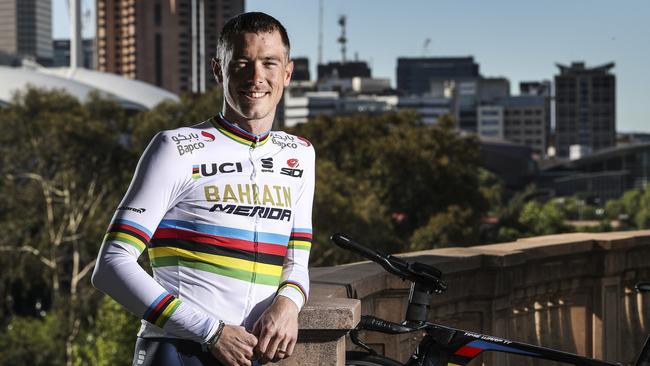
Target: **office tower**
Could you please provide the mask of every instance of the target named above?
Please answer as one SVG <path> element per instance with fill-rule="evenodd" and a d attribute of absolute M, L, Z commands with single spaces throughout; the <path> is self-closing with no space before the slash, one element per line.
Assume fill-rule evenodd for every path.
<path fill-rule="evenodd" d="M 610 63 L 597 67 L 587 68 L 583 62 L 575 62 L 568 66 L 557 64 L 561 73 L 555 76 L 555 126 L 557 155 L 561 157 L 568 157 L 571 147 L 575 150 L 595 151 L 615 145 L 616 135 L 615 96 L 615 76 L 609 71 L 614 67 L 614 63 Z"/>
<path fill-rule="evenodd" d="M 31 59 L 45 66 L 51 65 L 53 56 L 52 43 L 52 0 L 0 0 L 0 50 L 26 58 Z"/>
<path fill-rule="evenodd" d="M 423 58 L 405 58 L 399 57 L 397 68 L 397 89 L 403 95 L 426 95 L 434 97 L 451 97 L 453 101 L 453 113 L 461 129 L 472 132 L 477 132 L 477 105 L 480 99 L 480 80 L 479 65 L 475 63 L 473 57 L 445 57 Z"/>
<path fill-rule="evenodd" d="M 215 56 L 217 41 L 221 28 L 228 19 L 244 11 L 244 0 L 151 0 L 147 1 L 125 0 L 97 0 L 97 36 L 98 70 L 125 75 L 129 78 L 141 80 L 161 87 L 176 93 L 190 92 L 197 93 L 203 92 L 215 85 L 210 61 Z"/>
<path fill-rule="evenodd" d="M 360 77 L 371 78 L 371 70 L 365 61 L 349 61 L 344 63 L 338 62 L 330 62 L 326 64 L 319 64 L 317 72 L 319 81 L 326 79 L 351 79 L 355 77 Z"/>
<path fill-rule="evenodd" d="M 55 39 L 53 42 L 53 61 L 52 66 L 57 67 L 68 67 L 70 64 L 70 39 Z M 82 39 L 82 58 L 80 66 L 89 69 L 96 69 L 94 58 L 95 56 L 95 39 Z"/>
<path fill-rule="evenodd" d="M 475 63 L 473 57 L 408 58 L 398 57 L 397 74 L 397 89 L 404 94 L 409 95 L 421 95 L 435 93 L 436 84 L 442 82 L 451 80 L 460 81 L 471 81 L 475 82 L 480 76 L 479 71 L 479 65 Z"/>
<path fill-rule="evenodd" d="M 305 57 L 298 57 L 293 59 L 294 67 L 291 80 L 294 81 L 310 81 L 309 59 Z"/>
<path fill-rule="evenodd" d="M 542 81 L 524 81 L 520 82 L 519 87 L 520 91 L 520 95 L 538 96 L 542 96 L 551 97 L 551 82 L 548 80 L 544 80 Z"/>
<path fill-rule="evenodd" d="M 534 153 L 539 157 L 545 156 L 548 143 L 550 128 L 550 117 L 549 98 L 544 96 L 520 95 L 503 98 L 497 102 L 503 109 L 503 138 L 508 141 L 522 144 L 531 148 Z"/>

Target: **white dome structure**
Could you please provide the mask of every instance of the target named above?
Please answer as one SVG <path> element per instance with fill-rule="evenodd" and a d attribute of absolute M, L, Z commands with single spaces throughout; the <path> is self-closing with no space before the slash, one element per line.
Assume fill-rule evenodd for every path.
<path fill-rule="evenodd" d="M 173 93 L 141 81 L 127 79 L 119 75 L 80 68 L 68 68 L 16 67 L 0 66 L 0 105 L 11 104 L 13 94 L 17 91 L 23 90 L 28 86 L 32 86 L 47 89 L 61 89 L 74 96 L 83 102 L 92 91 L 97 91 L 101 96 L 115 99 L 124 108 L 134 110 L 146 110 L 151 109 L 164 100 L 180 101 L 179 97 Z"/>

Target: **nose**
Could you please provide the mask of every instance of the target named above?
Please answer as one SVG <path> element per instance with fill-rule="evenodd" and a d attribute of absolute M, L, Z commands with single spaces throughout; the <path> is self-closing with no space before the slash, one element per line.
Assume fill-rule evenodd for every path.
<path fill-rule="evenodd" d="M 252 67 L 250 78 L 250 82 L 256 85 L 258 84 L 262 84 L 264 81 L 264 67 L 263 63 L 259 62 L 255 62 Z"/>

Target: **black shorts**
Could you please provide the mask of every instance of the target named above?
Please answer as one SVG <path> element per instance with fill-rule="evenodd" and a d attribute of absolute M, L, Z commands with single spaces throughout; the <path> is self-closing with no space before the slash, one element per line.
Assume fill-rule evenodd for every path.
<path fill-rule="evenodd" d="M 168 338 L 144 338 L 138 337 L 136 342 L 134 356 L 132 366 L 221 366 L 222 364 L 208 351 L 204 351 L 201 345 L 196 342 L 187 340 Z"/>

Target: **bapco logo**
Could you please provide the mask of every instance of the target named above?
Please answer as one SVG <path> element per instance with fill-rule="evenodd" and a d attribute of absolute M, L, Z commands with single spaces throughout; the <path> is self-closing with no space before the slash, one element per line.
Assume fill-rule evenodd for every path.
<path fill-rule="evenodd" d="M 205 131 L 203 131 L 202 130 L 201 135 L 206 138 L 204 141 L 209 142 L 211 142 L 215 140 L 215 136 L 214 135 L 209 133 Z"/>

